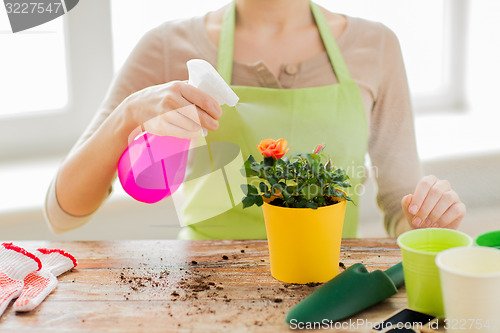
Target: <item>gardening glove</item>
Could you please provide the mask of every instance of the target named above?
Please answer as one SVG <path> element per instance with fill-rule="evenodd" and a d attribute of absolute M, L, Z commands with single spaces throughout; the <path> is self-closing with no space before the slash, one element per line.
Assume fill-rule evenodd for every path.
<path fill-rule="evenodd" d="M 23 288 L 24 282 L 23 282 L 27 275 L 34 271 L 39 270 L 42 266 L 40 260 L 34 255 L 21 248 L 10 243 L 2 243 L 0 246 L 0 316 L 2 315 L 11 300 L 19 296 Z"/>
<path fill-rule="evenodd" d="M 39 271 L 33 272 L 27 275 L 24 280 L 24 285 L 21 294 L 14 304 L 14 311 L 30 311 L 37 307 L 56 287 L 58 282 L 56 277 L 69 270 L 77 266 L 77 260 L 70 254 L 60 249 L 51 249 L 41 248 L 33 253 L 41 260 L 42 267 Z"/>

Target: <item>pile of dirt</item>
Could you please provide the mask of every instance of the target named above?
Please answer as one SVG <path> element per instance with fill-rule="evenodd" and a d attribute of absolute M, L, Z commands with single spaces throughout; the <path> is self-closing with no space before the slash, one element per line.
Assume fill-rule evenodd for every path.
<path fill-rule="evenodd" d="M 153 288 L 163 288 L 167 286 L 168 282 L 167 276 L 169 275 L 169 271 L 166 269 L 159 271 L 150 270 L 146 269 L 141 269 L 128 267 L 122 269 L 120 273 L 118 282 L 129 286 L 131 290 L 136 291 L 142 288 L 148 287 Z"/>
<path fill-rule="evenodd" d="M 181 279 L 173 279 L 178 281 L 174 287 L 167 277 L 171 273 L 165 268 L 156 269 L 136 268 L 128 267 L 121 269 L 116 283 L 128 286 L 132 290 L 123 296 L 128 300 L 132 292 L 140 292 L 146 288 L 150 289 L 153 288 L 157 290 L 161 289 L 170 291 L 171 300 L 175 301 L 180 300 L 197 300 L 200 293 L 206 293 L 206 297 L 214 299 L 219 299 L 225 302 L 229 302 L 232 300 L 225 295 L 220 293 L 224 290 L 221 282 L 216 283 L 212 277 L 212 274 L 207 274 L 192 268 L 180 267 L 179 270 L 183 271 Z M 195 266 L 199 263 L 193 260 L 185 264 Z M 215 267 L 208 271 L 216 272 Z"/>
<path fill-rule="evenodd" d="M 206 297 L 210 299 L 231 302 L 224 289 L 223 283 L 214 278 L 218 272 L 217 265 L 208 269 L 198 264 L 196 260 L 186 261 L 186 266 L 179 268 L 183 276 L 178 279 L 175 286 L 169 285 L 169 281 L 168 277 L 170 273 L 166 268 L 162 267 L 158 269 L 138 268 L 125 267 L 121 271 L 117 283 L 126 285 L 132 290 L 123 296 L 128 300 L 128 296 L 133 292 L 140 292 L 145 288 L 151 288 L 159 290 L 168 290 L 171 301 L 184 300 L 182 301 L 197 300 L 199 296 Z M 308 293 L 307 289 L 318 287 L 321 283 L 310 282 L 306 284 L 284 284 L 278 287 L 272 287 L 265 291 L 261 287 L 256 288 L 261 298 L 276 303 L 282 303 L 284 298 L 295 298 L 297 294 Z M 223 255 L 222 260 L 229 260 L 229 256 Z M 344 264 L 340 262 L 339 267 L 346 269 Z M 246 253 L 243 249 L 239 252 Z"/>

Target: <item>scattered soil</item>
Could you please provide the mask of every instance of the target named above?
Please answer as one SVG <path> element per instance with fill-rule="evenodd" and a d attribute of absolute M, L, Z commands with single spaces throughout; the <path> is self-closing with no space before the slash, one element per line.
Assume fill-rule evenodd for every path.
<path fill-rule="evenodd" d="M 234 281 L 227 281 L 229 286 L 225 285 L 226 281 L 223 276 L 219 275 L 219 268 L 237 263 L 234 268 L 262 267 L 262 263 L 258 262 L 253 263 L 239 262 L 237 256 L 230 252 L 221 256 L 226 262 L 216 261 L 199 263 L 194 260 L 188 260 L 180 267 L 166 267 L 162 265 L 154 268 L 146 268 L 149 264 L 145 262 L 139 264 L 137 268 L 126 267 L 121 269 L 118 276 L 117 283 L 130 288 L 123 296 L 126 300 L 135 299 L 146 290 L 153 296 L 168 297 L 172 302 L 184 301 L 189 305 L 184 316 L 194 316 L 204 313 L 216 314 L 215 308 L 209 306 L 210 302 L 200 300 L 203 299 L 226 304 L 237 311 L 236 316 L 249 311 L 266 313 L 266 307 L 271 306 L 277 308 L 282 307 L 281 303 L 291 299 L 297 301 L 311 293 L 310 288 L 317 287 L 321 283 L 295 284 L 286 284 L 264 285 L 248 291 L 255 298 L 247 303 L 258 303 L 267 302 L 264 306 L 249 306 L 229 297 L 230 289 L 235 290 Z M 231 322 L 235 320 L 234 314 L 229 317 L 229 312 L 224 311 L 222 319 Z M 264 317 L 257 317 L 253 325 L 262 326 Z M 235 250 L 241 253 L 245 253 L 246 245 L 244 249 Z M 169 317 L 176 317 L 171 311 Z M 245 259 L 244 255 L 237 255 L 243 259 Z M 260 262 L 268 262 L 262 258 Z M 242 288 L 250 288 L 243 284 Z M 339 266 L 345 268 L 341 262 Z M 247 324 L 252 325 L 252 320 Z M 205 305 L 200 305 L 200 301 Z"/>
<path fill-rule="evenodd" d="M 159 272 L 150 270 L 142 269 L 139 268 L 135 269 L 128 267 L 122 270 L 119 277 L 119 282 L 125 283 L 127 285 L 134 291 L 138 291 L 145 287 L 159 288 L 163 288 L 167 286 L 168 282 L 166 278 L 169 274 L 168 270 L 165 269 Z M 136 276 L 136 272 L 138 273 Z"/>
<path fill-rule="evenodd" d="M 199 293 L 208 293 L 205 297 L 216 299 L 223 298 L 226 303 L 232 301 L 225 295 L 221 295 L 218 293 L 224 289 L 222 285 L 216 285 L 215 281 L 211 280 L 212 275 L 203 273 L 193 268 L 184 270 L 183 276 L 176 284 L 177 289 L 170 293 L 171 301 L 184 300 L 197 300 Z M 160 271 L 151 269 L 126 267 L 121 270 L 117 283 L 123 284 L 129 287 L 131 291 L 124 296 L 127 301 L 132 292 L 139 293 L 146 289 L 157 288 L 160 293 L 160 290 L 166 291 L 174 286 L 168 284 L 171 283 L 167 277 L 170 273 L 165 269 Z M 194 260 L 186 264 L 197 265 L 197 262 Z M 213 269 L 214 273 L 217 270 Z"/>
<path fill-rule="evenodd" d="M 206 278 L 210 277 L 212 275 L 207 275 L 205 276 L 198 276 L 191 280 L 187 280 L 183 277 L 179 283 L 179 286 L 184 289 L 190 291 L 193 293 L 195 293 L 211 289 L 211 285 L 206 280 Z"/>

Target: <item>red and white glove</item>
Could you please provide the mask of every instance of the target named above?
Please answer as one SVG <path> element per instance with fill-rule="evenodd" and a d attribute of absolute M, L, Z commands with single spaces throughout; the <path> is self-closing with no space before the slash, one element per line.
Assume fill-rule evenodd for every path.
<path fill-rule="evenodd" d="M 42 268 L 38 271 L 29 273 L 24 280 L 24 286 L 20 295 L 13 306 L 15 311 L 30 311 L 37 307 L 56 287 L 58 282 L 56 277 L 67 271 L 77 266 L 77 261 L 72 255 L 60 249 L 51 249 L 41 248 L 33 253 L 38 257 L 42 264 Z"/>
<path fill-rule="evenodd" d="M 16 298 L 21 294 L 26 276 L 32 272 L 41 269 L 42 265 L 40 261 L 37 257 L 23 249 L 10 243 L 2 243 L 0 246 L 0 316 L 2 315 L 12 299 Z"/>

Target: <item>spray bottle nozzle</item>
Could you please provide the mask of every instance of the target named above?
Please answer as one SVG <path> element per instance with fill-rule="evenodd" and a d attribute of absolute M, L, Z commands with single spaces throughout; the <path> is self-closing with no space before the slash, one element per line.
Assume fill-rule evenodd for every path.
<path fill-rule="evenodd" d="M 192 59 L 187 62 L 187 66 L 189 75 L 189 81 L 187 83 L 203 91 L 212 97 L 221 105 L 225 104 L 229 106 L 235 106 L 239 99 L 229 86 L 214 68 L 211 64 L 204 60 L 198 59 Z M 203 127 L 203 135 L 207 136 L 207 130 Z"/>

